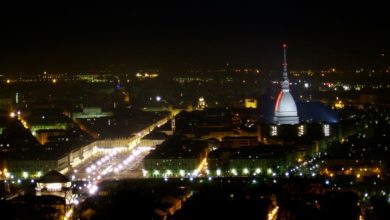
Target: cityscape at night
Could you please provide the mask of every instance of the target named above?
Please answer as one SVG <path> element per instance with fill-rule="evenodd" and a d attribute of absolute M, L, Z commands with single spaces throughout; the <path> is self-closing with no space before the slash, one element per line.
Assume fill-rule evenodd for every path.
<path fill-rule="evenodd" d="M 2 3 L 0 9 L 0 193 L 0 219 L 59 219 L 63 220 L 126 219 L 181 220 L 204 219 L 321 220 L 329 219 L 358 220 L 390 220 L 390 16 L 388 4 L 374 1 L 363 3 L 277 1 L 273 2 L 216 0 L 212 1 L 188 1 L 113 3 Z"/>

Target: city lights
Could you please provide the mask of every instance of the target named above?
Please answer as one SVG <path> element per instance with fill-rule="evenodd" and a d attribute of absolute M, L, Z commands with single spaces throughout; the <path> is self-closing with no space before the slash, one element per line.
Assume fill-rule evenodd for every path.
<path fill-rule="evenodd" d="M 265 218 L 269 220 L 334 218 L 380 219 L 390 205 L 389 181 L 390 141 L 390 65 L 387 52 L 390 33 L 386 25 L 390 15 L 385 3 L 348 4 L 348 10 L 334 10 L 334 5 L 325 3 L 318 7 L 287 2 L 280 5 L 266 4 L 259 1 L 248 6 L 240 2 L 236 4 L 195 4 L 180 6 L 138 3 L 133 10 L 108 2 L 103 7 L 69 8 L 64 11 L 64 7 L 16 6 L 6 7 L 3 18 L 12 18 L 16 14 L 17 19 L 3 19 L 0 88 L 0 197 L 5 208 L 0 215 L 17 219 L 54 217 L 59 219 L 132 218 L 184 219 L 189 218 L 240 219 Z M 255 29 L 263 19 L 270 24 Z M 323 37 L 329 26 L 333 37 Z M 238 18 L 227 28 L 233 14 Z M 209 9 L 206 13 L 199 13 L 199 8 Z M 378 25 L 378 14 L 385 22 Z M 28 21 L 27 25 L 19 25 L 20 21 Z M 158 21 L 151 29 L 150 21 Z M 49 19 L 41 18 L 49 12 Z M 275 15 L 281 19 L 267 19 Z M 291 42 L 277 42 L 287 38 Z M 355 29 L 361 32 L 357 39 Z M 278 27 L 288 27 L 277 32 Z"/>

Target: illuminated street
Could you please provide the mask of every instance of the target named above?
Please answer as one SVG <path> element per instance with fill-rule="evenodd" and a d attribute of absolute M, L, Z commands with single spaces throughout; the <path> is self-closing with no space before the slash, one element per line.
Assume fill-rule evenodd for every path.
<path fill-rule="evenodd" d="M 83 181 L 88 182 L 88 189 L 90 193 L 94 193 L 97 189 L 96 184 L 104 180 L 114 180 L 132 178 L 142 178 L 142 162 L 143 158 L 147 155 L 152 148 L 148 147 L 138 146 L 129 152 L 122 152 L 110 153 L 106 155 L 102 155 L 73 170 L 70 174 L 72 181 Z"/>

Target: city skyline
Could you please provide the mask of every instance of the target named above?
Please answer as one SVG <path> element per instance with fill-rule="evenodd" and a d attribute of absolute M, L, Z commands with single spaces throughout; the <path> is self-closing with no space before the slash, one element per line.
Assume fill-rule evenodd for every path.
<path fill-rule="evenodd" d="M 270 220 L 293 219 L 335 219 L 356 220 L 389 219 L 390 211 L 390 62 L 389 58 L 390 18 L 386 3 L 295 2 L 216 1 L 141 1 L 124 5 L 112 2 L 98 3 L 7 3 L 0 6 L 0 219 L 124 219 L 188 220 L 195 219 L 255 219 Z"/>

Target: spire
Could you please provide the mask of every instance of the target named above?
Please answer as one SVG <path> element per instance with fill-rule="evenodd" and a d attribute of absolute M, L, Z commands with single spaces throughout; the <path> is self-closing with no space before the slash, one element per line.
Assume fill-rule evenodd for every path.
<path fill-rule="evenodd" d="M 282 87 L 283 91 L 287 92 L 288 90 L 289 92 L 289 82 L 288 77 L 287 62 L 287 58 L 286 51 L 287 45 L 285 44 L 283 44 L 284 61 L 283 62 L 283 76 Z"/>
<path fill-rule="evenodd" d="M 283 80 L 288 80 L 288 76 L 287 63 L 287 58 L 286 51 L 287 45 L 285 44 L 283 44 L 284 59 L 283 66 Z"/>

